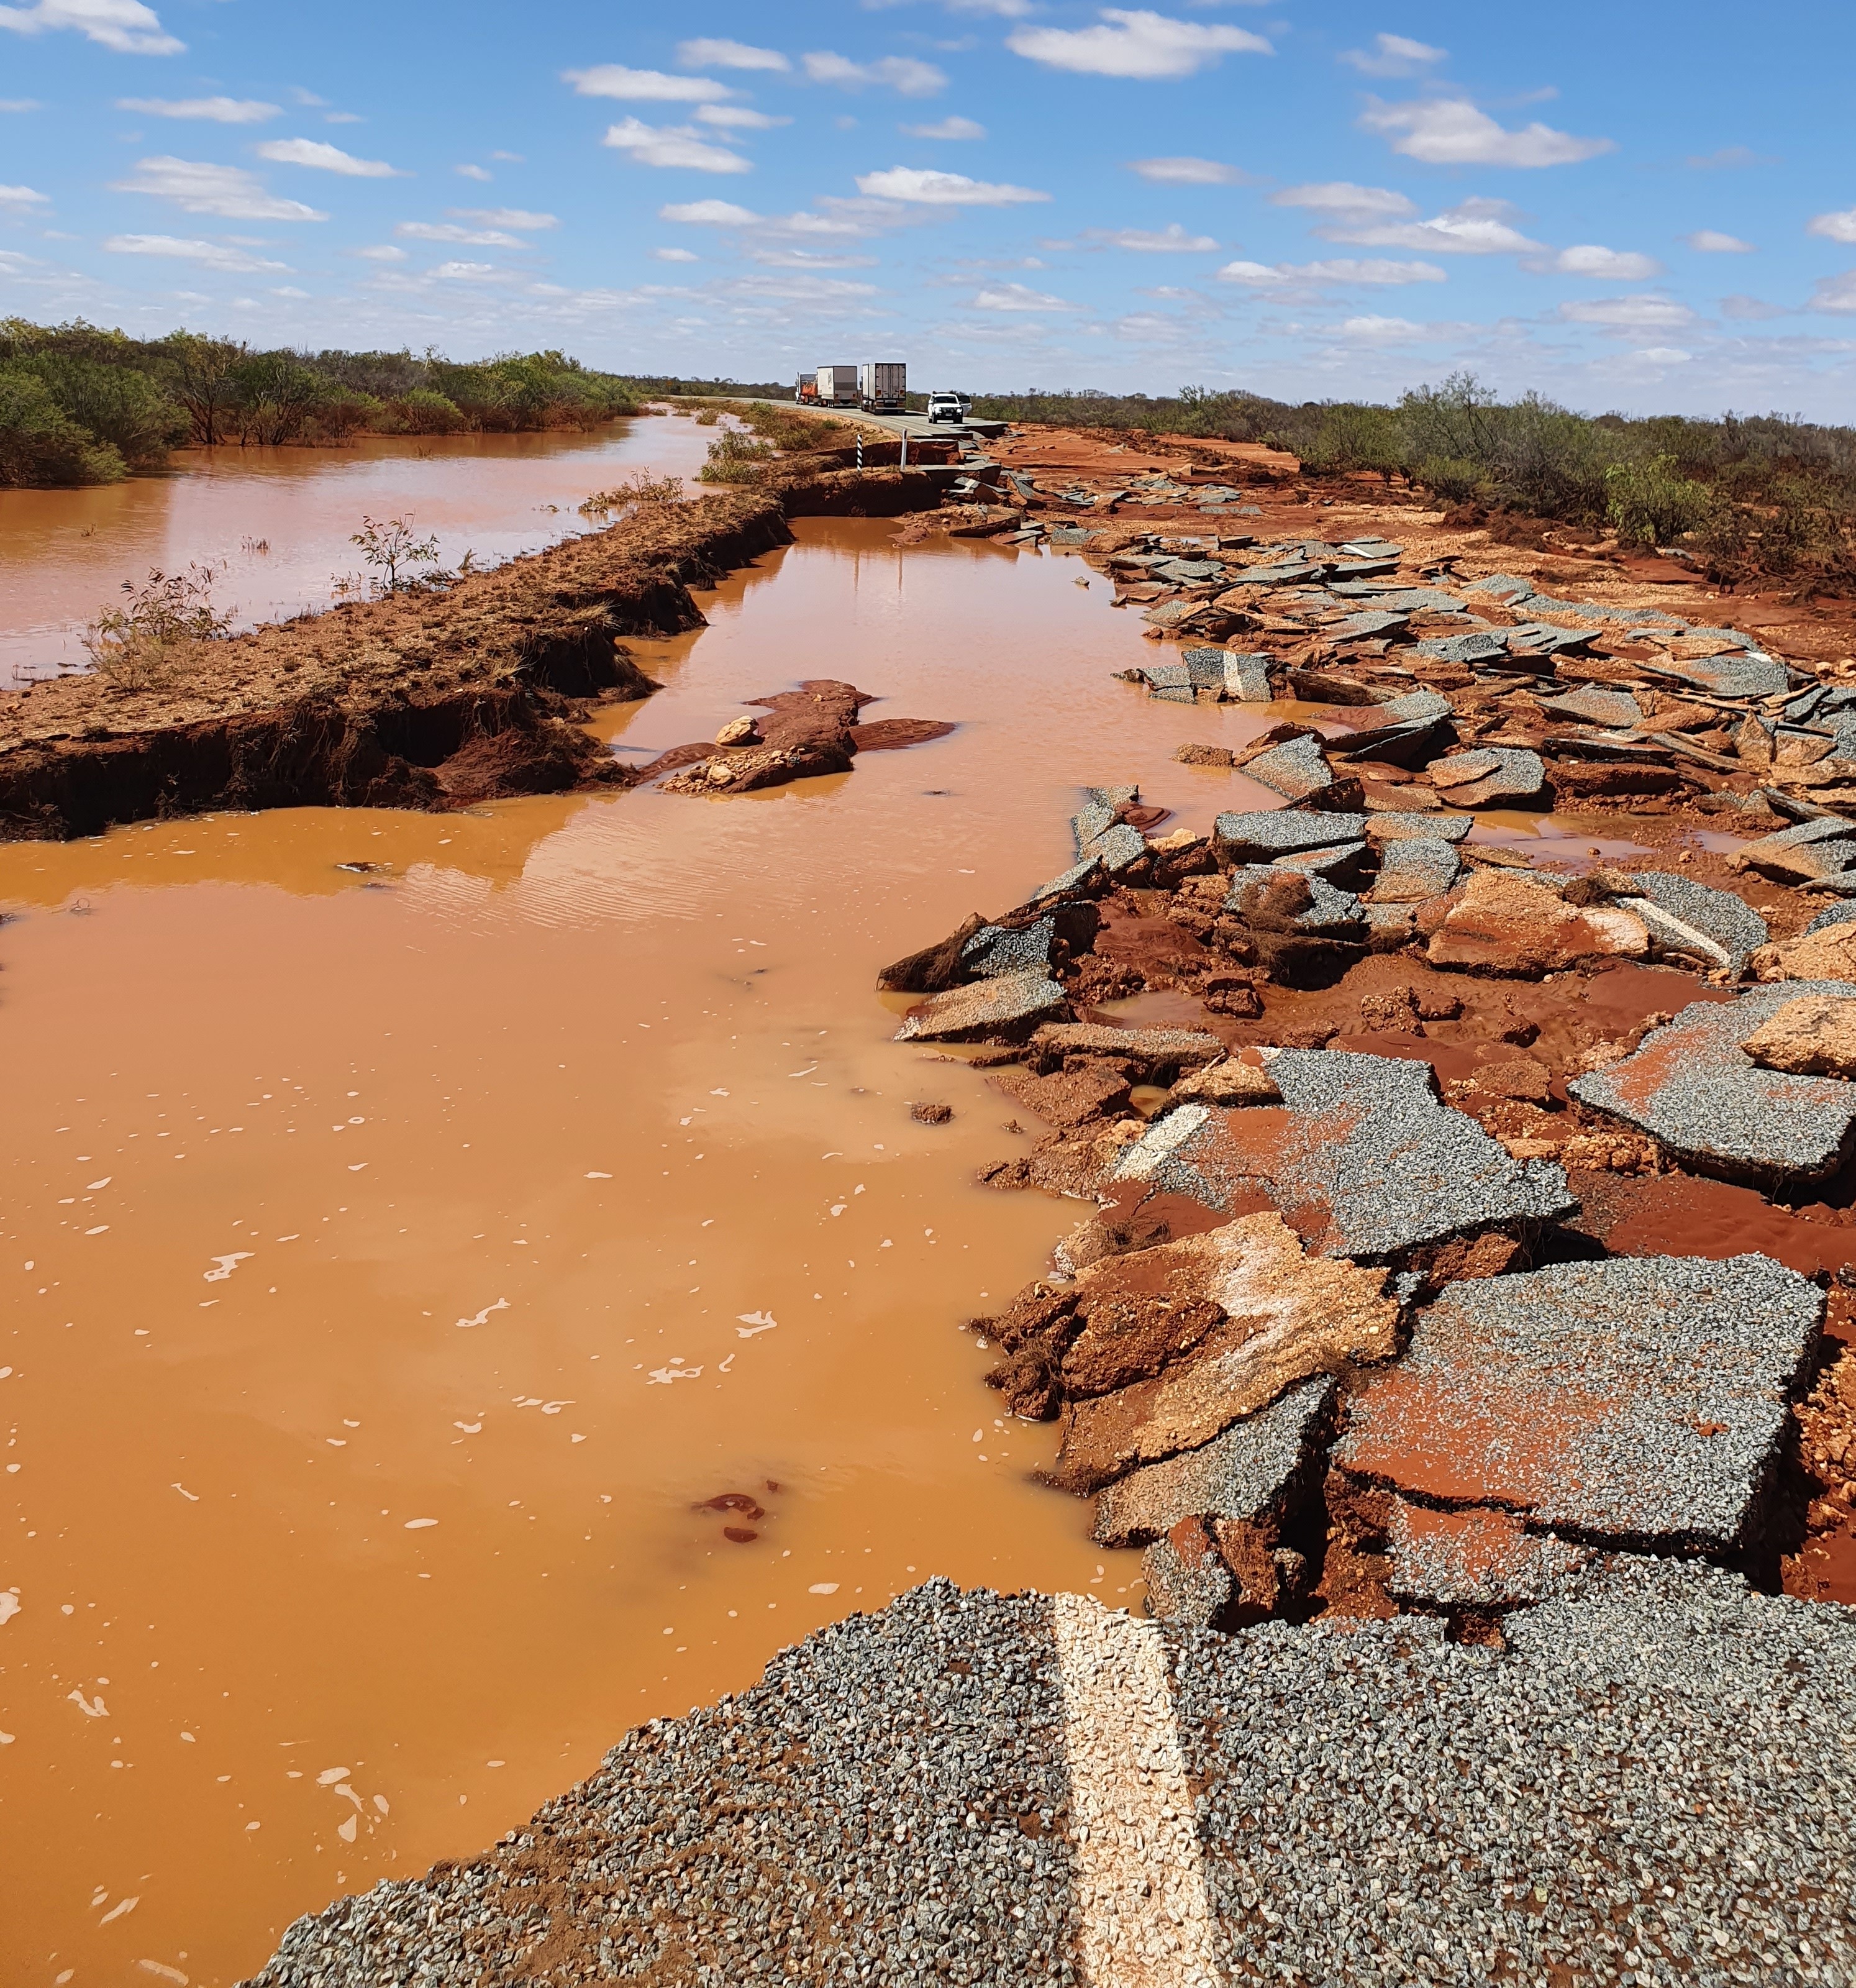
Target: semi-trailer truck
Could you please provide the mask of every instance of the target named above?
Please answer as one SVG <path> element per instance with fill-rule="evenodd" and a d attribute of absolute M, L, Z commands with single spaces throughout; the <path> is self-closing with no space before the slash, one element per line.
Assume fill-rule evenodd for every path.
<path fill-rule="evenodd" d="M 821 365 L 816 369 L 816 399 L 821 404 L 843 407 L 856 406 L 860 404 L 860 386 L 857 367 L 854 364 Z"/>
<path fill-rule="evenodd" d="M 859 404 L 864 411 L 874 412 L 901 412 L 906 409 L 906 365 L 901 362 L 864 362 L 858 369 Z"/>

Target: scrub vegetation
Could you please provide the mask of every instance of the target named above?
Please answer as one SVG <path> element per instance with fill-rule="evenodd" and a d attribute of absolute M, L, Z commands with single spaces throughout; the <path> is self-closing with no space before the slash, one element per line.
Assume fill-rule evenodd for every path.
<path fill-rule="evenodd" d="M 150 341 L 76 320 L 56 327 L 0 320 L 0 486 L 95 484 L 164 467 L 171 449 L 186 446 L 333 445 L 363 434 L 427 435 L 595 427 L 640 409 L 643 390 L 627 378 L 590 369 L 558 351 L 503 354 L 480 362 L 455 363 L 433 353 L 266 350 L 183 330 Z"/>

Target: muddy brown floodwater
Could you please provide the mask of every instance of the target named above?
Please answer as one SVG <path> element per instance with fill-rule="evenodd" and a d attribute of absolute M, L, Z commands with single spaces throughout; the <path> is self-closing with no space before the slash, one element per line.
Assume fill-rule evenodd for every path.
<path fill-rule="evenodd" d="M 597 431 L 417 438 L 365 437 L 342 448 L 224 448 L 177 452 L 173 472 L 101 487 L 66 490 L 0 490 L 0 686 L 86 665 L 80 633 L 100 609 L 119 599 L 121 583 L 199 561 L 216 566 L 215 604 L 236 610 L 240 627 L 329 605 L 336 580 L 366 576 L 350 537 L 367 516 L 411 516 L 419 532 L 436 536 L 441 563 L 454 567 L 468 550 L 487 565 L 590 529 L 576 509 L 583 499 L 636 472 L 694 478 L 715 432 L 688 419 L 645 416 L 611 423 Z"/>
<path fill-rule="evenodd" d="M 656 793 L 527 800 L 450 816 L 311 810 L 133 827 L 86 844 L 0 847 L 0 1028 L 7 1046 L 0 1397 L 9 1509 L 0 1565 L 0 1711 L 8 1980 L 237 1980 L 301 1911 L 484 1844 L 587 1771 L 630 1725 L 749 1684 L 779 1646 L 927 1577 L 1131 1594 L 1138 1561 L 1090 1545 L 1087 1508 L 1029 1483 L 1055 1432 L 1002 1421 L 979 1378 L 992 1357 L 956 1328 L 1035 1276 L 1080 1207 L 973 1185 L 977 1165 L 1026 1148 L 981 1073 L 892 1040 L 895 1008 L 871 992 L 877 966 L 1064 867 L 1077 782 L 1134 782 L 1200 830 L 1250 783 L 1171 759 L 1182 739 L 1239 743 L 1266 720 L 1155 702 L 1109 676 L 1148 651 L 1080 563 L 955 541 L 897 550 L 884 522 L 805 520 L 793 545 L 706 597 L 707 630 L 638 650 L 666 691 L 600 720 L 628 759 L 712 732 L 748 698 L 827 673 L 879 694 L 867 714 L 957 719 L 952 737 L 770 793 L 712 802 Z M 912 1101 L 950 1104 L 951 1124 L 912 1122 Z"/>

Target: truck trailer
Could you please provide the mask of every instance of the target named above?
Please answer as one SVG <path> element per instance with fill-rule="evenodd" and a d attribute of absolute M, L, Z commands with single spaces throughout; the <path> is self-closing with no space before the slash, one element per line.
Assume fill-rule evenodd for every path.
<path fill-rule="evenodd" d="M 854 363 L 819 366 L 815 371 L 816 398 L 821 405 L 854 407 L 860 404 L 858 368 Z"/>
<path fill-rule="evenodd" d="M 906 409 L 906 365 L 901 362 L 864 362 L 858 369 L 859 405 L 867 412 L 904 412 Z"/>

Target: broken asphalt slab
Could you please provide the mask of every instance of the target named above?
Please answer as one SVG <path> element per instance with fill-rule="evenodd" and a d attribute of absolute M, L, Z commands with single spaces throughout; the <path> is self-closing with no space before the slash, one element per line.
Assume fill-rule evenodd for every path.
<path fill-rule="evenodd" d="M 1436 1504 L 1496 1506 L 1578 1540 L 1719 1554 L 1743 1548 L 1756 1528 L 1790 1421 L 1787 1403 L 1817 1345 L 1825 1302 L 1814 1283 L 1761 1255 L 1717 1261 L 1669 1256 L 1562 1263 L 1533 1272 L 1451 1283 L 1419 1318 L 1405 1357 L 1355 1398 L 1334 1463 L 1354 1476 Z"/>
<path fill-rule="evenodd" d="M 1264 1060 L 1283 1104 L 1225 1109 L 1182 1104 L 1155 1122 L 1117 1165 L 1118 1181 L 1147 1183 L 1150 1193 L 1180 1193 L 1214 1211 L 1236 1214 L 1273 1205 L 1317 1250 L 1368 1260 L 1385 1260 L 1422 1244 L 1489 1227 L 1554 1219 L 1577 1208 L 1561 1168 L 1547 1160 L 1516 1161 L 1472 1119 L 1438 1100 L 1432 1070 L 1425 1063 L 1342 1051 L 1280 1050 Z"/>
<path fill-rule="evenodd" d="M 1692 1002 L 1663 1026 L 1653 1030 L 1631 1056 L 1570 1082 L 1567 1088 L 1576 1100 L 1649 1134 L 1674 1158 L 1700 1171 L 1768 1182 L 1817 1179 L 1835 1170 L 1847 1151 L 1856 1114 L 1856 1086 L 1833 1077 L 1793 1075 L 1761 1068 L 1741 1046 L 1783 1006 L 1805 996 L 1856 999 L 1856 987 L 1840 981 L 1790 981 L 1743 992 L 1733 1001 Z"/>

